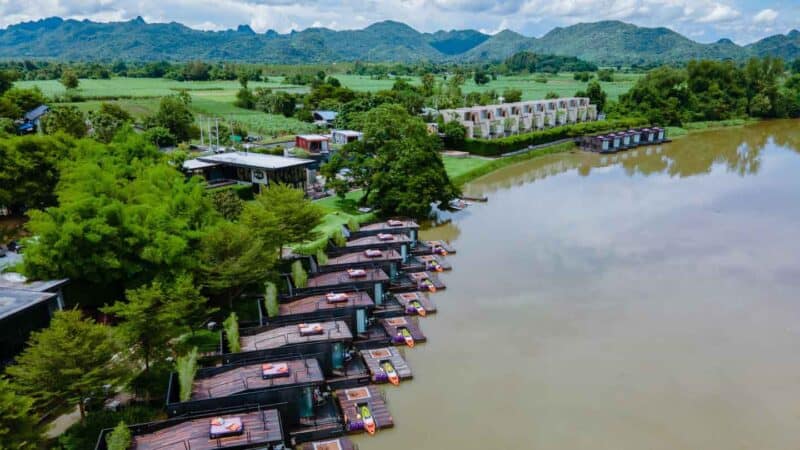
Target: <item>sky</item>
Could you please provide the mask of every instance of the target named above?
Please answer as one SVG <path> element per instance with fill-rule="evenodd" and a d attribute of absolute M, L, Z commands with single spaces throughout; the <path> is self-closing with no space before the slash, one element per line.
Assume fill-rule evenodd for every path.
<path fill-rule="evenodd" d="M 313 27 L 325 27 L 333 29 L 357 29 L 382 20 L 397 20 L 424 32 L 470 28 L 489 33 L 510 29 L 525 35 L 539 37 L 555 27 L 601 20 L 620 20 L 642 26 L 665 26 L 700 42 L 712 42 L 722 38 L 728 38 L 739 44 L 746 44 L 768 36 L 800 28 L 800 0 L 478 0 L 125 0 L 0 0 L 0 27 L 53 16 L 100 21 L 122 21 L 141 16 L 148 22 L 179 22 L 196 29 L 215 30 L 234 28 L 241 24 L 250 25 L 257 33 L 272 29 L 282 33 Z"/>

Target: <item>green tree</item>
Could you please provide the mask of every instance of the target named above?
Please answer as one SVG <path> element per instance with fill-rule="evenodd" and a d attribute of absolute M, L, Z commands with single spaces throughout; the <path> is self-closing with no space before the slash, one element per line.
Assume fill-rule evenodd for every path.
<path fill-rule="evenodd" d="M 466 128 L 460 123 L 456 121 L 451 121 L 446 123 L 442 126 L 440 131 L 444 134 L 444 144 L 447 149 L 459 149 L 463 148 L 466 137 Z"/>
<path fill-rule="evenodd" d="M 211 200 L 214 207 L 226 220 L 233 221 L 238 220 L 244 208 L 245 202 L 231 189 L 222 189 L 211 193 Z"/>
<path fill-rule="evenodd" d="M 205 299 L 194 285 L 192 277 L 188 275 L 182 275 L 165 283 L 155 281 L 148 285 L 126 292 L 127 301 L 117 301 L 113 305 L 102 308 L 103 312 L 114 315 L 121 321 L 117 329 L 126 342 L 134 351 L 135 358 L 144 362 L 146 372 L 150 369 L 152 361 L 167 354 L 169 340 L 178 336 L 186 330 L 197 326 L 206 314 Z"/>
<path fill-rule="evenodd" d="M 19 394 L 7 379 L 0 377 L 0 449 L 33 450 L 39 449 L 42 439 L 42 430 L 38 423 L 37 417 L 33 410 L 33 399 L 27 396 Z"/>
<path fill-rule="evenodd" d="M 662 67 L 648 72 L 644 77 L 640 78 L 634 86 L 625 94 L 620 97 L 620 104 L 626 113 L 642 115 L 653 123 L 665 125 L 680 125 L 690 109 L 693 102 L 692 94 L 688 87 L 688 77 L 686 71 L 667 67 Z"/>
<path fill-rule="evenodd" d="M 430 204 L 440 202 L 445 204 L 457 194 L 444 169 L 444 165 L 438 152 L 440 145 L 438 138 L 429 134 L 425 124 L 418 118 L 411 115 L 398 105 L 384 104 L 366 113 L 363 122 L 364 139 L 347 145 L 331 158 L 330 162 L 322 167 L 322 171 L 339 195 L 343 196 L 352 188 L 362 188 L 366 192 L 362 200 L 376 206 L 385 215 L 407 215 L 424 218 L 430 211 Z M 344 169 L 348 170 L 348 178 L 336 176 Z"/>
<path fill-rule="evenodd" d="M 144 134 L 146 141 L 160 148 L 168 147 L 176 144 L 176 139 L 169 129 L 160 126 L 156 126 L 147 129 Z"/>
<path fill-rule="evenodd" d="M 2 95 L 12 87 L 14 82 L 18 79 L 18 73 L 14 71 L 10 70 L 0 70 L 0 95 Z"/>
<path fill-rule="evenodd" d="M 110 328 L 96 323 L 91 319 L 84 319 L 78 310 L 56 312 L 49 327 L 31 334 L 28 348 L 16 359 L 16 364 L 7 368 L 7 373 L 13 377 L 14 385 L 19 387 L 20 391 L 43 403 L 56 399 L 63 400 L 78 405 L 82 420 L 85 416 L 84 399 L 101 394 L 106 384 L 114 385 L 120 381 L 124 374 L 124 368 L 113 360 L 121 349 Z"/>
<path fill-rule="evenodd" d="M 130 430 L 123 420 L 106 436 L 107 450 L 128 450 L 132 443 L 132 435 Z"/>
<path fill-rule="evenodd" d="M 16 87 L 12 87 L 3 94 L 3 98 L 7 100 L 23 113 L 31 110 L 41 105 L 46 103 L 47 99 L 39 88 L 35 87 L 30 89 L 24 89 Z M 17 120 L 18 117 L 11 117 Z"/>
<path fill-rule="evenodd" d="M 0 158 L 3 168 L 0 172 L 0 203 L 14 210 L 19 210 L 23 207 L 32 208 L 45 208 L 56 204 L 55 188 L 60 178 L 59 163 L 67 158 L 74 144 L 72 140 L 61 136 L 25 136 L 0 140 Z"/>
<path fill-rule="evenodd" d="M 246 87 L 242 87 L 236 94 L 236 100 L 234 101 L 234 105 L 240 108 L 249 109 L 254 109 L 256 104 L 256 99 L 251 90 Z"/>
<path fill-rule="evenodd" d="M 800 58 L 795 58 L 791 64 L 790 66 L 790 70 L 795 74 L 800 74 Z"/>
<path fill-rule="evenodd" d="M 162 127 L 168 130 L 175 139 L 180 142 L 188 141 L 200 132 L 194 124 L 194 117 L 189 108 L 190 98 L 188 95 L 174 95 L 161 98 L 159 109 L 153 117 L 148 120 L 148 128 L 157 127 Z"/>
<path fill-rule="evenodd" d="M 43 131 L 47 134 L 55 134 L 61 132 L 79 138 L 86 136 L 87 132 L 86 118 L 84 114 L 74 106 L 61 106 L 52 108 L 41 120 Z"/>
<path fill-rule="evenodd" d="M 428 72 L 421 76 L 421 80 L 422 94 L 427 97 L 433 96 L 434 89 L 436 82 L 435 76 L 432 73 Z"/>
<path fill-rule="evenodd" d="M 488 84 L 491 80 L 489 74 L 485 71 L 481 69 L 479 69 L 474 72 L 474 81 L 477 85 L 481 85 Z"/>
<path fill-rule="evenodd" d="M 560 98 L 560 95 L 558 93 L 551 91 L 550 91 L 546 93 L 545 98 L 546 99 L 556 99 Z"/>
<path fill-rule="evenodd" d="M 520 102 L 522 99 L 522 91 L 518 89 L 505 89 L 502 95 L 506 103 L 511 103 Z"/>
<path fill-rule="evenodd" d="M 597 77 L 599 81 L 608 82 L 613 82 L 614 80 L 614 70 L 612 69 L 602 69 L 597 71 Z"/>
<path fill-rule="evenodd" d="M 582 91 L 576 92 L 575 97 L 588 97 L 590 100 L 590 104 L 593 104 L 597 106 L 597 110 L 600 112 L 604 111 L 605 106 L 607 101 L 607 95 L 602 89 L 601 84 L 595 81 L 591 81 L 587 86 L 587 91 Z"/>
<path fill-rule="evenodd" d="M 79 85 L 79 79 L 77 75 L 74 71 L 70 69 L 65 69 L 62 73 L 60 80 L 60 83 L 67 89 L 76 89 Z"/>
<path fill-rule="evenodd" d="M 271 231 L 279 246 L 279 250 L 286 243 L 300 243 L 317 237 L 313 230 L 321 224 L 324 213 L 319 206 L 305 198 L 304 192 L 286 185 L 275 183 L 265 190 L 255 198 L 255 204 L 267 211 L 271 212 L 276 216 L 278 228 Z"/>
<path fill-rule="evenodd" d="M 89 114 L 89 119 L 91 123 L 94 137 L 98 140 L 105 143 L 109 143 L 122 128 L 124 126 L 132 121 L 131 116 L 117 104 L 107 103 L 102 103 L 97 111 L 94 111 Z"/>

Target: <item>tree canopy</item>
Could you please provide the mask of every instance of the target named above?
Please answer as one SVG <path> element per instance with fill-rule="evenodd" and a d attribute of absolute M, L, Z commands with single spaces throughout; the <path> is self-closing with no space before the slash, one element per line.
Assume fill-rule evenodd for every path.
<path fill-rule="evenodd" d="M 13 385 L 6 378 L 0 378 L 0 449 L 31 450 L 39 449 L 42 438 L 42 430 L 38 423 L 37 417 L 33 410 L 33 399 L 27 396 L 19 394 Z"/>

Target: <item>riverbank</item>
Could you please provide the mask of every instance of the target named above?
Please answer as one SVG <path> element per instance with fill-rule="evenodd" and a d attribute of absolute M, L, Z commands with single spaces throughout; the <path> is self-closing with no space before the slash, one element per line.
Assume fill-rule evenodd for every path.
<path fill-rule="evenodd" d="M 759 122 L 761 119 L 750 118 L 745 119 L 733 119 L 717 121 L 689 122 L 680 127 L 666 127 L 668 137 L 672 139 L 684 137 L 692 133 L 715 130 L 734 127 L 741 127 Z"/>

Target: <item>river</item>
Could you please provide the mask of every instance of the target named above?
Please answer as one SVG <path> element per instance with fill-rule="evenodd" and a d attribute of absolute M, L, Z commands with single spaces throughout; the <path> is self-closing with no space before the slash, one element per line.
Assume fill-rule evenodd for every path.
<path fill-rule="evenodd" d="M 442 277 L 448 289 L 433 296 L 439 314 L 421 320 L 429 342 L 405 353 L 416 379 L 386 391 L 396 428 L 356 439 L 362 450 L 524 449 L 557 450 L 797 449 L 800 444 L 800 196 L 800 121 L 776 121 L 740 128 L 698 133 L 661 146 L 632 150 L 609 157 L 580 152 L 544 157 L 502 169 L 465 186 L 468 195 L 487 195 L 490 200 L 448 217 L 453 220 L 423 232 L 423 238 L 448 238 L 459 252 L 449 258 L 455 269 Z"/>

